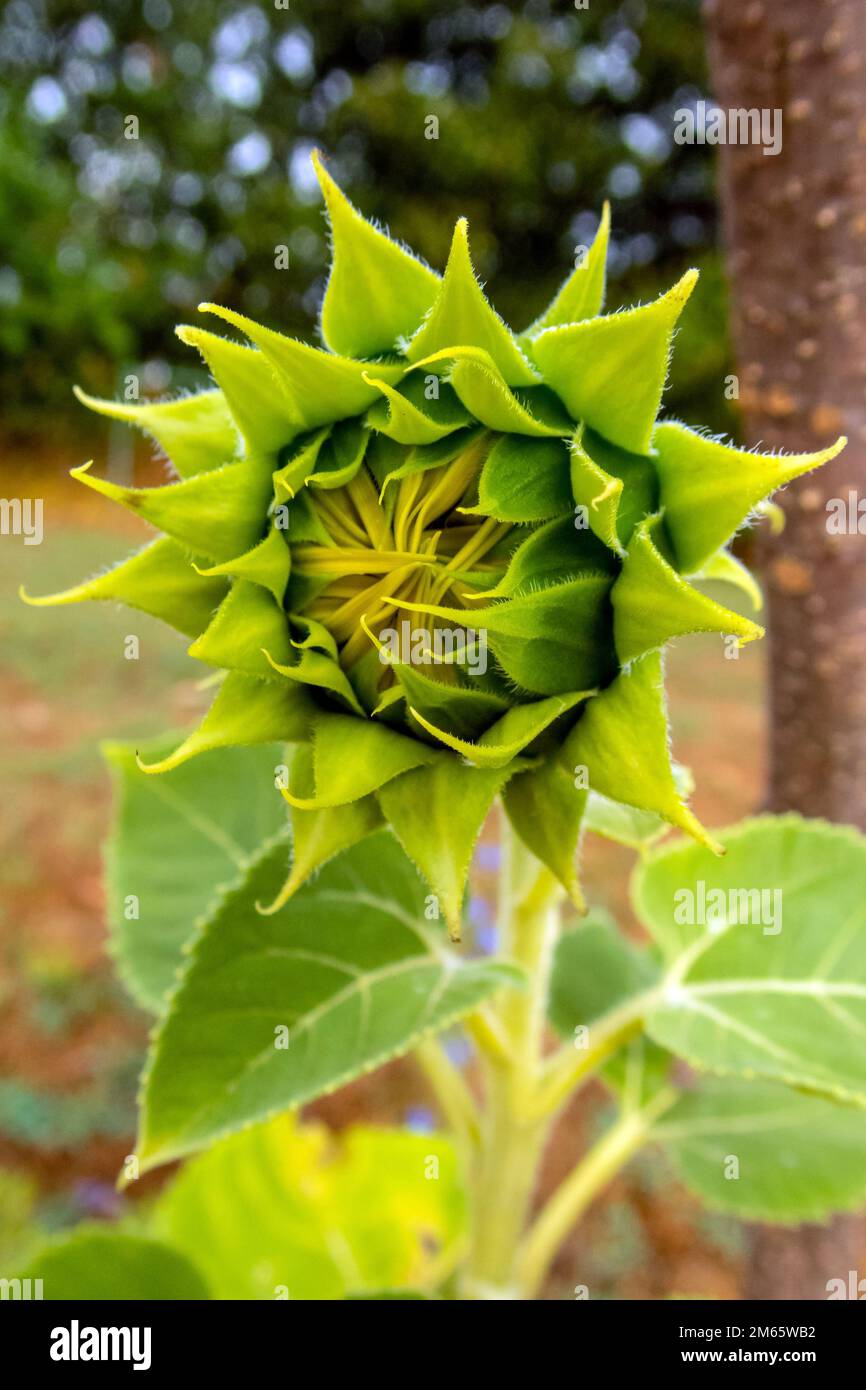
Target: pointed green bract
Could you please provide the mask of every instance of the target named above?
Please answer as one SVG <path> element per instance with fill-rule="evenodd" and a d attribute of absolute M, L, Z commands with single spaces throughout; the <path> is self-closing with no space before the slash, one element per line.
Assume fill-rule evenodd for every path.
<path fill-rule="evenodd" d="M 315 468 L 308 481 L 312 487 L 332 490 L 344 487 L 358 474 L 371 434 L 363 425 L 356 421 L 342 421 L 335 424 L 319 450 Z"/>
<path fill-rule="evenodd" d="M 472 768 L 444 753 L 435 756 L 428 766 L 418 768 L 390 781 L 378 791 L 378 799 L 384 813 L 406 853 L 430 885 L 453 940 L 460 940 L 463 900 L 474 846 L 495 798 L 511 774 L 512 768 Z"/>
<path fill-rule="evenodd" d="M 273 902 L 259 908 L 267 916 L 280 910 L 299 888 L 336 855 L 353 846 L 382 826 L 384 818 L 374 795 L 368 795 L 353 802 L 334 808 L 326 807 L 307 810 L 294 806 L 291 813 L 292 835 L 292 856 L 290 873 Z M 302 744 L 294 752 L 290 772 L 290 787 L 295 796 L 308 799 L 315 789 L 311 747 Z"/>
<path fill-rule="evenodd" d="M 408 707 L 421 714 L 429 723 L 438 725 L 457 737 L 472 738 L 481 734 L 510 708 L 506 696 L 475 686 L 466 687 L 456 684 L 445 684 L 426 675 L 419 669 L 410 665 L 394 662 L 390 664 L 399 685 L 390 689 L 401 697 Z"/>
<path fill-rule="evenodd" d="M 262 538 L 270 491 L 270 474 L 254 460 L 244 460 L 168 486 L 144 489 L 124 487 L 94 476 L 87 471 L 89 464 L 71 471 L 74 478 L 122 505 L 171 536 L 195 555 L 208 557 L 218 562 L 229 559 L 248 549 Z"/>
<path fill-rule="evenodd" d="M 284 394 L 275 375 L 260 352 L 199 328 L 183 325 L 175 329 L 179 339 L 200 352 L 220 389 L 226 405 L 249 450 L 267 452 L 279 449 L 302 427 L 302 422 L 291 402 Z"/>
<path fill-rule="evenodd" d="M 369 358 L 395 351 L 400 339 L 411 335 L 434 301 L 441 279 L 420 260 L 365 219 L 348 200 L 326 170 L 318 153 L 312 157 L 327 208 L 332 237 L 332 264 L 321 312 L 322 337 L 333 352 L 352 357 Z"/>
<path fill-rule="evenodd" d="M 474 418 L 487 427 L 505 433 L 526 434 L 539 437 L 561 437 L 571 432 L 573 424 L 561 402 L 548 388 L 536 386 L 524 388 L 519 393 L 511 389 L 497 363 L 488 351 L 476 346 L 454 346 L 434 352 L 414 363 L 414 369 L 428 368 L 447 372 L 449 383 L 464 406 Z"/>
<path fill-rule="evenodd" d="M 198 573 L 185 550 L 169 537 L 160 537 L 112 569 L 68 590 L 45 596 L 30 596 L 22 588 L 21 597 L 32 606 L 60 606 L 87 600 L 117 601 L 159 618 L 186 635 L 194 637 L 204 631 L 227 591 L 227 585 L 218 578 L 204 578 Z"/>
<path fill-rule="evenodd" d="M 273 525 L 265 538 L 251 549 L 229 561 L 198 571 L 204 576 L 226 576 L 249 581 L 262 586 L 272 594 L 278 604 L 282 604 L 291 568 L 291 554 L 284 531 Z"/>
<path fill-rule="evenodd" d="M 652 653 L 636 661 L 590 703 L 562 749 L 562 763 L 568 769 L 587 768 L 589 787 L 614 800 L 655 813 L 712 848 L 714 842 L 681 800 L 671 768 L 661 660 L 659 653 Z"/>
<path fill-rule="evenodd" d="M 472 627 L 484 630 L 498 664 L 509 678 L 524 689 L 540 695 L 564 695 L 578 688 L 588 689 L 608 680 L 612 671 L 604 640 L 609 627 L 609 592 L 612 580 L 607 574 L 591 573 L 500 603 L 471 610 Z M 406 601 L 403 606 L 410 611 L 419 611 L 454 622 L 466 619 L 463 610 L 431 605 L 416 605 Z"/>
<path fill-rule="evenodd" d="M 564 283 L 547 309 L 525 332 L 519 341 L 536 338 L 545 329 L 584 321 L 600 314 L 604 301 L 607 254 L 610 230 L 610 204 L 605 202 L 599 226 L 591 248 Z"/>
<path fill-rule="evenodd" d="M 710 631 L 737 636 L 741 644 L 761 637 L 764 631 L 758 625 L 723 607 L 693 588 L 664 559 L 654 544 L 653 534 L 658 523 L 651 520 L 641 523 L 632 534 L 621 572 L 610 593 L 614 612 L 614 638 L 620 664 L 625 665 L 651 651 L 660 649 L 672 638 L 689 633 Z"/>
<path fill-rule="evenodd" d="M 673 421 L 658 426 L 652 438 L 660 484 L 660 499 L 681 572 L 688 574 L 700 569 L 745 521 L 756 506 L 774 490 L 833 459 L 846 444 L 844 436 L 822 452 L 800 455 L 762 455 L 730 446 Z"/>
<path fill-rule="evenodd" d="M 593 532 L 618 555 L 623 555 L 636 524 L 659 509 L 659 486 L 652 460 L 632 453 L 610 442 L 588 427 L 580 427 L 570 442 L 572 492 L 577 512 Z"/>
<path fill-rule="evenodd" d="M 313 711 L 307 693 L 286 682 L 280 684 L 255 678 L 239 672 L 230 672 L 224 680 L 213 703 L 199 726 L 169 755 L 152 764 L 140 759 L 141 770 L 150 773 L 165 772 L 199 754 L 214 749 L 281 741 L 298 742 L 308 737 Z"/>
<path fill-rule="evenodd" d="M 487 458 L 480 476 L 478 511 L 501 520 L 520 522 L 545 520 L 571 512 L 573 508 L 570 483 L 569 452 L 563 440 L 537 439 L 505 435 L 496 443 Z"/>
<path fill-rule="evenodd" d="M 238 579 L 216 613 L 209 627 L 189 648 L 190 655 L 212 666 L 239 671 L 266 680 L 277 680 L 279 672 L 273 663 L 288 663 L 293 656 L 284 611 L 269 590 L 249 581 Z"/>
<path fill-rule="evenodd" d="M 500 768 L 506 766 L 525 750 L 558 719 L 595 692 L 581 692 L 565 696 L 557 696 L 534 703 L 518 706 L 509 710 L 486 730 L 476 742 L 463 739 L 435 726 L 414 708 L 409 709 L 413 717 L 432 737 L 458 753 L 469 763 L 479 767 Z"/>
<path fill-rule="evenodd" d="M 300 686 L 315 687 L 323 691 L 330 691 L 343 704 L 362 717 L 364 713 L 350 682 L 333 654 L 310 647 L 299 647 L 293 643 L 296 649 L 292 656 L 283 661 L 278 660 L 266 645 L 262 650 L 266 661 L 277 674 L 295 682 Z"/>
<path fill-rule="evenodd" d="M 763 606 L 763 596 L 760 586 L 752 573 L 742 561 L 725 549 L 720 549 L 704 563 L 700 570 L 692 576 L 695 580 L 718 581 L 732 585 L 746 595 L 750 600 L 755 611 L 760 611 Z"/>
<path fill-rule="evenodd" d="M 640 454 L 648 452 L 667 374 L 673 329 L 697 279 L 697 271 L 690 271 L 665 295 L 650 305 L 574 324 L 546 329 L 532 341 L 531 356 L 546 382 L 556 390 L 575 419 L 583 420 L 612 442 Z"/>
<path fill-rule="evenodd" d="M 335 713 L 318 717 L 313 728 L 314 776 L 313 787 L 309 796 L 297 797 L 290 789 L 283 792 L 291 805 L 306 809 L 340 806 L 357 800 L 380 788 L 384 783 L 406 771 L 432 759 L 433 752 L 409 738 L 373 722 Z"/>
<path fill-rule="evenodd" d="M 309 429 L 362 413 L 377 397 L 379 391 L 364 380 L 364 373 L 370 370 L 368 364 L 320 350 L 271 330 L 233 311 L 210 304 L 203 304 L 199 308 L 217 315 L 238 328 L 262 351 L 287 397 L 300 429 Z M 406 369 L 404 365 L 381 362 L 375 368 L 377 377 L 393 385 L 401 379 Z"/>
<path fill-rule="evenodd" d="M 372 407 L 367 416 L 367 422 L 375 429 L 399 443 L 416 446 L 434 443 L 470 423 L 470 415 L 456 397 L 451 387 L 435 378 L 436 392 L 431 398 L 426 397 L 428 386 L 423 377 L 413 374 L 407 377 L 398 390 L 377 379 L 374 370 L 364 378 L 380 390 L 384 399 Z"/>
<path fill-rule="evenodd" d="M 592 789 L 588 795 L 583 823 L 584 829 L 642 854 L 671 831 L 670 823 L 654 812 L 643 810 L 609 798 Z M 689 770 L 681 764 L 673 762 L 672 767 L 674 782 L 681 799 L 686 802 L 694 790 L 694 780 Z"/>
<path fill-rule="evenodd" d="M 109 418 L 133 425 L 152 436 L 171 461 L 180 476 L 186 478 L 220 466 L 232 460 L 237 451 L 238 441 L 233 419 L 223 395 L 217 391 L 207 391 L 166 402 L 136 404 L 107 401 L 94 397 L 75 386 L 74 392 L 78 400 L 88 408 Z"/>
<path fill-rule="evenodd" d="M 416 363 L 443 349 L 459 346 L 477 347 L 488 354 L 509 386 L 527 386 L 536 383 L 538 376 L 520 350 L 511 332 L 488 303 L 476 278 L 470 257 L 466 219 L 460 219 L 456 225 L 446 270 L 428 317 L 408 344 L 405 352 L 410 362 Z"/>
<path fill-rule="evenodd" d="M 566 890 L 574 905 L 583 910 L 584 905 L 578 878 L 577 857 L 582 818 L 587 798 L 587 792 L 576 787 L 573 780 L 563 768 L 553 761 L 546 761 L 538 767 L 521 772 L 509 780 L 503 791 L 503 806 L 514 829 L 523 842 L 540 861 L 547 866 Z"/>

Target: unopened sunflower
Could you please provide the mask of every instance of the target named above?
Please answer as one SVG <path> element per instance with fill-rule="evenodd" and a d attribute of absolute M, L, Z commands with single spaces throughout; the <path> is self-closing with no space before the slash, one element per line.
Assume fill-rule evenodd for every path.
<path fill-rule="evenodd" d="M 754 587 L 725 544 L 775 489 L 836 455 L 844 441 L 811 456 L 766 456 L 731 447 L 673 420 L 657 420 L 676 323 L 698 277 L 692 270 L 655 303 L 603 315 L 608 213 L 591 248 L 535 323 L 516 336 L 490 306 L 472 268 L 466 222 L 458 221 L 442 277 L 358 214 L 316 158 L 331 224 L 333 261 L 321 312 L 322 349 L 297 341 L 214 304 L 199 306 L 245 337 L 246 345 L 197 327 L 179 327 L 180 340 L 200 351 L 217 386 L 179 400 L 134 406 L 81 398 L 88 406 L 150 432 L 168 456 L 179 479 L 155 490 L 122 487 L 77 468 L 73 476 L 148 520 L 162 534 L 115 569 L 41 603 L 113 599 L 158 616 L 193 639 L 189 654 L 225 674 L 203 723 L 152 773 L 161 773 L 206 750 L 282 740 L 294 746 L 285 796 L 293 808 L 294 858 L 281 902 L 318 866 L 386 821 L 428 881 L 455 936 L 473 843 L 497 794 L 520 837 L 577 899 L 574 859 L 587 790 L 655 814 L 709 843 L 706 833 L 680 798 L 669 755 L 661 654 L 670 638 L 710 630 L 747 641 L 762 635 L 759 626 L 707 597 L 691 581 L 710 577 Z"/>

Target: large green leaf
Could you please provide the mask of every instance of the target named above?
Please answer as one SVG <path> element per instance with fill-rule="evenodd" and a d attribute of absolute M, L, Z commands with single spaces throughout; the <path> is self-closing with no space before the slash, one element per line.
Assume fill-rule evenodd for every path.
<path fill-rule="evenodd" d="M 109 1229 L 83 1228 L 69 1237 L 45 1248 L 33 1261 L 22 1277 L 43 1280 L 43 1299 L 57 1301 L 196 1301 L 208 1299 L 210 1294 L 199 1272 L 183 1254 L 162 1242 Z"/>
<path fill-rule="evenodd" d="M 249 863 L 251 854 L 285 824 L 285 805 L 275 789 L 274 776 L 281 759 L 280 745 L 228 749 L 205 755 L 157 778 L 141 772 L 135 755 L 141 746 L 113 743 L 103 748 L 114 778 L 115 818 L 107 849 L 108 918 L 113 950 L 120 972 L 137 1002 L 159 1013 L 181 966 L 183 948 L 220 886 L 234 881 Z M 173 747 L 175 739 L 164 736 L 139 750 L 157 759 Z"/>
<path fill-rule="evenodd" d="M 854 831 L 790 816 L 758 819 L 720 837 L 728 852 L 721 861 L 700 848 L 680 846 L 661 851 L 636 871 L 635 907 L 665 953 L 668 969 L 657 1001 L 645 1023 L 651 1037 L 697 1066 L 721 1073 L 763 1077 L 866 1105 L 866 901 L 866 841 Z"/>
<path fill-rule="evenodd" d="M 412 1047 L 422 1037 L 444 1027 L 469 1010 L 490 991 L 517 978 L 512 968 L 497 962 L 462 962 L 425 918 L 425 888 L 390 832 L 381 831 L 334 859 L 277 912 L 264 918 L 255 905 L 273 903 L 285 876 L 286 845 L 280 842 L 263 851 L 246 875 L 209 916 L 191 950 L 188 968 L 153 1043 L 144 1090 L 139 1155 L 147 1169 L 330 1090 Z"/>
<path fill-rule="evenodd" d="M 557 942 L 550 988 L 549 1013 L 555 1028 L 565 1039 L 571 1039 L 576 1027 L 585 1026 L 651 986 L 658 977 L 658 964 L 651 952 L 632 943 L 612 924 L 605 920 L 589 920 L 563 934 Z"/>
<path fill-rule="evenodd" d="M 737 1078 L 704 1077 L 665 1114 L 651 1137 L 660 1140 L 673 1157 L 688 1187 L 711 1207 L 751 1220 L 789 1222 L 822 1221 L 835 1211 L 858 1208 L 866 1197 L 866 1117 L 858 1108 L 798 1092 L 777 1084 Z"/>
<path fill-rule="evenodd" d="M 202 1270 L 216 1299 L 339 1299 L 348 1291 L 374 1291 L 393 1286 L 422 1284 L 443 1277 L 454 1263 L 466 1216 L 454 1150 L 444 1137 L 377 1128 L 352 1128 L 335 1141 L 321 1125 L 300 1124 L 285 1115 L 229 1138 L 188 1163 L 158 1201 L 154 1228 Z"/>

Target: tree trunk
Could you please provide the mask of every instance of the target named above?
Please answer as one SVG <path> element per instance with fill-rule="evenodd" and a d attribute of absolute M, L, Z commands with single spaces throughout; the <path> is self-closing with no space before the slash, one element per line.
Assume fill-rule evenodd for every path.
<path fill-rule="evenodd" d="M 782 495 L 786 527 L 776 539 L 763 526 L 760 549 L 768 606 L 770 677 L 768 806 L 866 827 L 866 515 L 862 534 L 829 534 L 827 503 L 830 498 L 866 497 L 866 2 L 862 0 L 705 0 L 714 99 L 723 108 L 782 110 L 782 149 L 768 156 L 758 144 L 720 147 L 721 193 L 744 427 L 750 443 L 799 451 L 824 446 L 842 432 L 850 439 L 842 456 L 819 473 L 799 480 Z M 825 1298 L 827 1280 L 865 1269 L 863 1220 L 845 1216 L 825 1226 L 805 1226 L 793 1231 L 756 1229 L 745 1295 L 754 1299 Z"/>

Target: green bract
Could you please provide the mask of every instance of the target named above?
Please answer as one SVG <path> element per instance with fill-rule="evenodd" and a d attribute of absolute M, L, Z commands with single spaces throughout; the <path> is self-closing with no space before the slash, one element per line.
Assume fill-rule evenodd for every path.
<path fill-rule="evenodd" d="M 458 223 L 442 277 L 361 217 L 315 159 L 333 231 L 333 263 L 320 318 L 325 349 L 294 341 L 229 310 L 202 305 L 244 335 L 251 347 L 194 327 L 178 328 L 180 339 L 201 351 L 217 388 L 167 403 L 132 406 L 80 398 L 102 414 L 128 420 L 153 435 L 172 461 L 180 480 L 155 490 L 121 487 L 76 468 L 74 476 L 150 521 L 163 534 L 120 566 L 44 603 L 113 598 L 156 615 L 193 638 L 190 654 L 226 674 L 202 726 L 148 771 L 165 771 L 206 750 L 284 740 L 296 746 L 284 795 L 294 809 L 294 865 L 279 904 L 328 858 L 387 822 L 430 883 L 455 935 L 472 845 L 498 793 L 519 835 L 577 897 L 572 861 L 587 792 L 657 815 L 711 844 L 681 798 L 669 759 L 661 653 L 671 637 L 712 630 L 747 641 L 762 634 L 759 626 L 711 600 L 689 581 L 710 575 L 749 585 L 724 545 L 764 498 L 786 482 L 834 457 L 844 440 L 817 454 L 781 457 L 738 450 L 658 415 L 676 322 L 697 278 L 693 270 L 657 301 L 631 310 L 602 315 L 608 214 L 589 252 L 536 323 L 516 337 L 491 308 L 472 269 L 465 220 Z"/>

